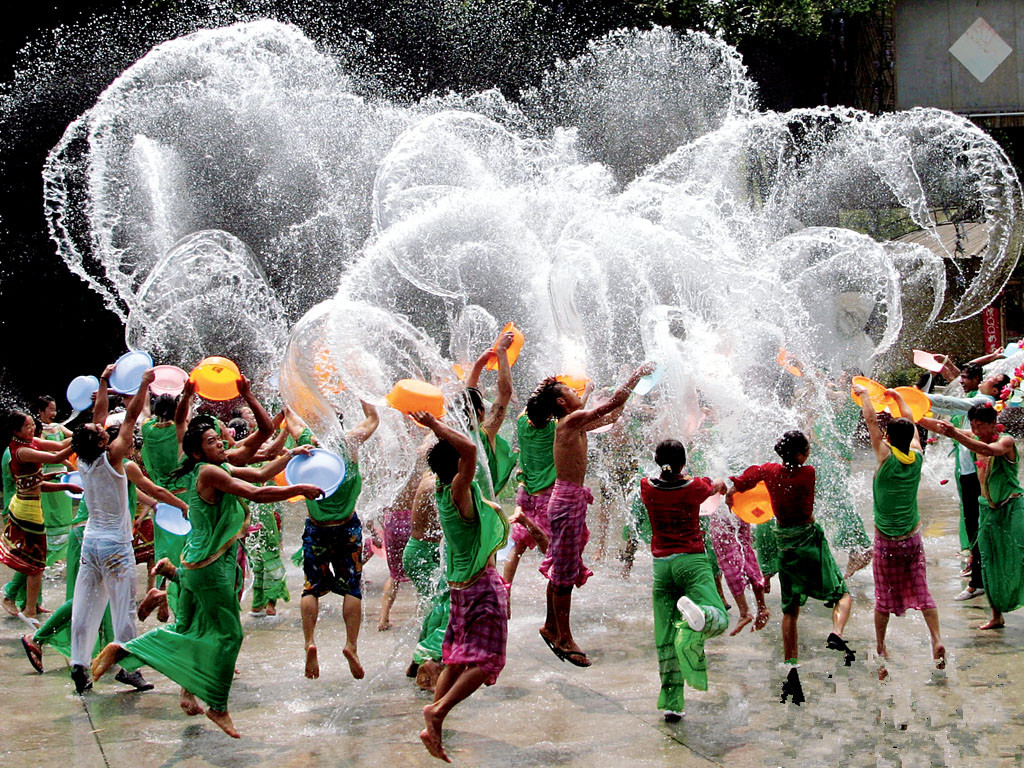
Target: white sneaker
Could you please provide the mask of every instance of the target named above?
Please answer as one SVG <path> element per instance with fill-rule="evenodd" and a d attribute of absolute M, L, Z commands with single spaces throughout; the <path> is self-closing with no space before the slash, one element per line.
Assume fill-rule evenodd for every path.
<path fill-rule="evenodd" d="M 955 601 L 966 601 L 986 594 L 984 588 L 973 588 L 967 587 L 954 598 Z"/>
<path fill-rule="evenodd" d="M 702 609 L 692 600 L 684 595 L 677 600 L 677 607 L 688 625 L 694 632 L 702 632 L 706 623 L 706 618 Z"/>
<path fill-rule="evenodd" d="M 663 714 L 664 721 L 667 723 L 676 723 L 680 722 L 685 713 L 684 712 L 668 711 L 664 711 Z"/>

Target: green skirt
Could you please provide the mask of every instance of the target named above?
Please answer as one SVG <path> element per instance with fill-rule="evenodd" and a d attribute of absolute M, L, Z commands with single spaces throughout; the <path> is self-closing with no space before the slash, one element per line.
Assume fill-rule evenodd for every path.
<path fill-rule="evenodd" d="M 1000 509 L 994 509 L 982 497 L 980 504 L 978 543 L 981 553 L 982 569 L 987 598 L 993 609 L 1000 612 L 1012 611 L 1024 605 L 1024 498 L 1013 499 Z"/>
<path fill-rule="evenodd" d="M 836 565 L 820 525 L 815 523 L 786 527 L 776 527 L 775 536 L 778 548 L 779 575 L 783 613 L 791 613 L 810 598 L 821 600 L 829 604 L 837 602 L 848 591 L 841 573 Z"/>
<path fill-rule="evenodd" d="M 415 662 L 422 663 L 428 659 L 440 662 L 442 658 L 442 643 L 447 629 L 450 611 L 450 591 L 440 571 L 439 543 L 427 542 L 410 537 L 403 552 L 403 569 L 413 583 L 417 590 L 423 612 L 423 619 L 413 658 Z"/>
<path fill-rule="evenodd" d="M 777 522 L 773 518 L 754 527 L 754 546 L 759 565 L 765 577 L 769 577 L 780 572 L 779 551 L 779 546 L 776 535 L 778 528 Z"/>
<path fill-rule="evenodd" d="M 124 669 L 131 671 L 145 665 L 152 667 L 207 703 L 214 710 L 227 711 L 228 698 L 243 637 L 238 600 L 241 572 L 237 562 L 237 543 L 209 565 L 196 569 L 181 568 L 178 572 L 180 588 L 176 621 L 173 627 L 159 627 L 124 644 L 129 656 L 120 662 Z"/>

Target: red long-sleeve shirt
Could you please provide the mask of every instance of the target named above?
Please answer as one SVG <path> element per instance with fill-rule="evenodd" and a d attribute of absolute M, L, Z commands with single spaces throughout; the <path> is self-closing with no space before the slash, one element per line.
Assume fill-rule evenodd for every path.
<path fill-rule="evenodd" d="M 705 553 L 703 538 L 699 522 L 700 504 L 715 493 L 711 479 L 706 477 L 695 477 L 684 483 L 663 483 L 658 479 L 646 478 L 641 479 L 641 498 L 647 510 L 652 529 L 651 552 L 656 558 L 682 553 Z"/>
<path fill-rule="evenodd" d="M 813 467 L 804 465 L 792 471 L 775 462 L 748 467 L 741 475 L 729 478 L 737 491 L 747 491 L 763 480 L 767 488 L 777 522 L 780 527 L 788 527 L 810 523 L 813 519 L 814 494 L 816 474 Z"/>

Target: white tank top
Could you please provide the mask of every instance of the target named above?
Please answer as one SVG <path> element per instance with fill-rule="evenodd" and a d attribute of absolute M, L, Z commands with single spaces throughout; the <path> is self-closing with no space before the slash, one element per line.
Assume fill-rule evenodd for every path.
<path fill-rule="evenodd" d="M 94 540 L 115 541 L 121 543 L 131 543 L 133 538 L 132 531 L 132 515 L 128 507 L 128 491 L 126 474 L 119 474 L 112 468 L 105 450 L 95 462 L 89 463 L 80 460 L 78 467 L 81 474 L 85 500 L 89 515 L 83 537 Z"/>

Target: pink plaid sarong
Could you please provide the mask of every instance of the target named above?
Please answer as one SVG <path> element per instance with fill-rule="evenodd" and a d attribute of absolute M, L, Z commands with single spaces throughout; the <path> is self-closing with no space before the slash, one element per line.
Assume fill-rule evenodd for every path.
<path fill-rule="evenodd" d="M 743 521 L 730 512 L 721 513 L 717 512 L 710 517 L 710 527 L 711 539 L 720 568 L 732 595 L 742 594 L 748 584 L 764 589 L 764 578 L 753 549 L 750 524 Z"/>
<path fill-rule="evenodd" d="M 590 537 L 586 522 L 587 506 L 593 503 L 594 499 L 589 488 L 567 481 L 557 480 L 553 487 L 548 509 L 551 531 L 549 548 L 538 570 L 555 585 L 563 587 L 581 587 L 594 573 L 583 564 L 582 553 Z"/>
<path fill-rule="evenodd" d="M 927 587 L 925 554 L 920 530 L 907 539 L 894 540 L 883 536 L 876 531 L 874 542 L 874 553 L 872 561 L 875 589 L 875 611 L 901 616 L 909 609 L 923 610 L 937 607 Z"/>
<path fill-rule="evenodd" d="M 524 486 L 520 485 L 517 491 L 515 502 L 521 512 L 550 537 L 551 529 L 548 511 L 549 501 L 555 485 L 553 484 L 539 493 L 531 495 L 526 490 Z M 511 537 L 515 543 L 525 542 L 528 548 L 532 549 L 538 546 L 527 528 L 519 522 L 512 524 Z"/>
<path fill-rule="evenodd" d="M 476 581 L 463 589 L 450 589 L 450 615 L 442 646 L 442 658 L 444 665 L 457 664 L 475 665 L 487 673 L 485 685 L 494 685 L 506 662 L 506 649 L 508 633 L 508 584 L 497 572 L 493 566 L 488 566 Z"/>

